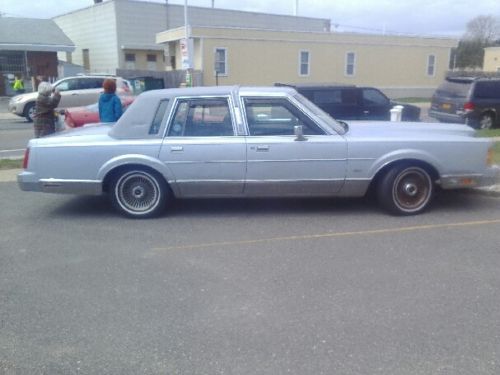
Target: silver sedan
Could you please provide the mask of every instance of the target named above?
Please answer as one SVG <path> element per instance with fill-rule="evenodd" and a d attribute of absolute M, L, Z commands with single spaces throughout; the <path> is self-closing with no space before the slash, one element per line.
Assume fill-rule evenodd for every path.
<path fill-rule="evenodd" d="M 498 179 L 496 170 L 491 167 L 492 144 L 490 140 L 476 137 L 475 131 L 463 124 L 443 124 L 372 122 L 338 122 L 291 88 L 216 87 L 158 90 L 142 93 L 115 125 L 99 124 L 71 130 L 29 142 L 25 158 L 25 170 L 17 176 L 21 190 L 60 193 L 89 194 L 108 193 L 115 207 L 125 215 L 137 218 L 156 216 L 164 211 L 167 202 L 173 198 L 250 197 L 303 197 L 322 196 L 361 197 L 370 189 L 374 190 L 382 207 L 393 214 L 408 215 L 420 213 L 428 207 L 437 185 L 443 189 L 466 188 L 492 184 Z"/>

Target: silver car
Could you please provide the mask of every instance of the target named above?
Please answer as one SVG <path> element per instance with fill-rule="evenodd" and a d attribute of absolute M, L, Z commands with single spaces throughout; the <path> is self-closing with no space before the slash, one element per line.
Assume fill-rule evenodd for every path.
<path fill-rule="evenodd" d="M 205 87 L 149 91 L 141 94 L 115 125 L 97 124 L 30 141 L 25 156 L 25 170 L 17 176 L 21 190 L 60 193 L 89 194 L 108 193 L 115 207 L 125 215 L 136 218 L 151 217 L 164 212 L 167 202 L 173 198 L 250 197 L 301 197 L 324 196 L 359 197 L 374 189 L 382 206 L 391 213 L 399 215 L 418 214 L 428 207 L 436 186 L 446 189 L 475 187 L 495 183 L 498 177 L 496 170 L 491 166 L 492 144 L 490 140 L 476 137 L 473 129 L 465 125 L 375 122 L 338 122 L 291 88 Z"/>
<path fill-rule="evenodd" d="M 103 91 L 103 85 L 105 78 L 115 79 L 117 88 L 116 90 L 117 94 L 131 94 L 131 87 L 129 82 L 120 77 L 95 75 L 84 76 L 67 77 L 55 82 L 52 86 L 61 93 L 61 98 L 57 110 L 62 110 L 71 107 L 84 106 L 92 104 L 98 101 L 100 95 Z M 30 93 L 26 93 L 12 97 L 8 105 L 8 111 L 21 117 L 25 117 L 29 122 L 33 121 L 33 117 L 35 113 L 35 105 L 38 94 L 36 91 Z"/>

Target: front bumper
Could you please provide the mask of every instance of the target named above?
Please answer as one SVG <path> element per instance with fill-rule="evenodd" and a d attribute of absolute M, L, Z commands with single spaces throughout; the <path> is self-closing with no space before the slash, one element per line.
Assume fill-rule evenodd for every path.
<path fill-rule="evenodd" d="M 496 185 L 500 184 L 500 166 L 494 166 L 487 168 L 483 174 L 452 175 L 446 175 L 441 177 L 438 183 L 443 189 L 452 189 L 469 188 L 482 187 Z"/>
<path fill-rule="evenodd" d="M 8 112 L 22 117 L 23 115 L 24 106 L 20 103 L 17 103 L 12 100 L 10 100 L 8 104 Z"/>

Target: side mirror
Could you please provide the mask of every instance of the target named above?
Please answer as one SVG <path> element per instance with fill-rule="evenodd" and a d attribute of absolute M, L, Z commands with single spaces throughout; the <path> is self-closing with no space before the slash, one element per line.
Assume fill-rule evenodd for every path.
<path fill-rule="evenodd" d="M 303 131 L 303 126 L 301 125 L 296 125 L 298 126 L 294 126 L 294 134 L 296 138 L 295 137 L 295 141 L 305 141 L 308 139 L 304 136 Z"/>

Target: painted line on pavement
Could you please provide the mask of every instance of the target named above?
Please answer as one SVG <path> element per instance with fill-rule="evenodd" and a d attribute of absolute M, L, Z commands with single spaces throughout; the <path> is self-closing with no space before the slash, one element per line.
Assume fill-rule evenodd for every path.
<path fill-rule="evenodd" d="M 196 244 L 153 248 L 152 251 L 159 252 L 173 250 L 184 250 L 224 246 L 247 245 L 271 242 L 317 239 L 326 238 L 350 237 L 369 235 L 385 234 L 411 232 L 436 229 L 449 228 L 456 228 L 472 226 L 500 224 L 500 219 L 496 219 L 492 220 L 487 220 L 440 224 L 413 226 L 397 228 L 392 228 L 372 230 L 358 231 L 343 232 L 295 236 L 273 237 L 250 240 L 232 241 Z"/>
<path fill-rule="evenodd" d="M 0 150 L 0 153 L 18 152 L 23 151 L 23 152 L 27 149 L 23 148 L 25 149 L 20 149 L 4 150 Z"/>

